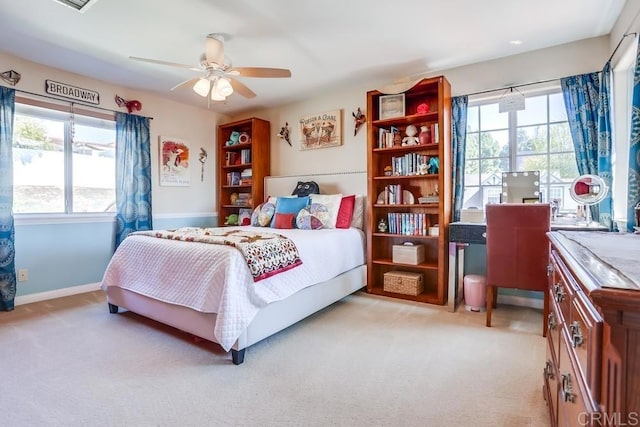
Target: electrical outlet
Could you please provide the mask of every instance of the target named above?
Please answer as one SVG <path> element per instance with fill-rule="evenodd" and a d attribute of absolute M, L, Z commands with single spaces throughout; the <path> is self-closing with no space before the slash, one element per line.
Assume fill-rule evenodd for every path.
<path fill-rule="evenodd" d="M 18 271 L 18 281 L 21 282 L 28 281 L 28 270 L 26 269 L 21 269 L 19 270 Z"/>

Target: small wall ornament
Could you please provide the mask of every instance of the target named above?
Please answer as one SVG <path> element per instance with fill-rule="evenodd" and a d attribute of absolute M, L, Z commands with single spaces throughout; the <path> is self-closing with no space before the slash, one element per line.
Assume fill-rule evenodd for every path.
<path fill-rule="evenodd" d="M 292 145 L 290 141 L 290 131 L 289 127 L 288 122 L 285 122 L 285 124 L 280 130 L 278 134 L 278 137 L 284 140 L 291 146 L 293 146 Z"/>
<path fill-rule="evenodd" d="M 129 114 L 133 111 L 140 111 L 142 107 L 142 106 L 141 102 L 137 100 L 126 100 L 116 94 L 115 96 L 115 100 L 116 104 L 120 107 L 126 107 Z"/>
<path fill-rule="evenodd" d="M 21 74 L 13 70 L 10 70 L 0 73 L 0 79 L 13 86 L 17 85 L 21 78 Z"/>
<path fill-rule="evenodd" d="M 203 182 L 204 172 L 204 166 L 208 155 L 206 150 L 203 149 L 205 148 L 200 147 L 199 161 L 201 164 L 201 182 Z"/>
<path fill-rule="evenodd" d="M 365 115 L 362 111 L 360 107 L 359 109 L 358 107 L 357 112 L 352 112 L 352 116 L 354 117 L 354 135 L 355 137 L 357 133 L 362 124 L 366 123 L 367 119 Z"/>

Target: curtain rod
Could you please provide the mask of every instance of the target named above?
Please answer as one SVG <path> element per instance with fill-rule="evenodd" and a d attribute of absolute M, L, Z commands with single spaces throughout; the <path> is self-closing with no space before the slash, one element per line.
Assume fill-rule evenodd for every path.
<path fill-rule="evenodd" d="M 62 99 L 55 97 L 27 91 L 19 89 L 13 89 L 17 92 L 54 100 L 58 101 L 67 102 L 73 105 L 78 105 L 82 106 L 96 109 L 115 113 L 120 111 L 110 109 L 89 104 Z M 151 120 L 153 120 L 153 117 L 147 117 Z"/>
<path fill-rule="evenodd" d="M 623 35 L 613 51 L 607 62 L 610 62 L 620 46 L 625 38 L 628 36 L 633 35 L 637 35 L 637 33 L 635 32 L 631 32 Z"/>
<path fill-rule="evenodd" d="M 526 83 L 498 88 L 480 91 L 467 94 L 465 96 L 470 96 L 483 94 L 493 92 L 504 90 L 513 89 L 521 87 L 540 84 L 552 82 L 560 80 L 560 78 L 553 78 L 555 79 L 550 79 L 533 82 Z"/>

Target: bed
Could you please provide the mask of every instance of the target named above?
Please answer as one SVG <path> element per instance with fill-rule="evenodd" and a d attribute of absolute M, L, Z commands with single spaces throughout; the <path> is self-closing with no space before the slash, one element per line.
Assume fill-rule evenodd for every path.
<path fill-rule="evenodd" d="M 254 282 L 246 262 L 241 263 L 242 255 L 235 247 L 161 239 L 139 235 L 127 237 L 117 250 L 107 268 L 101 286 L 106 293 L 109 311 L 115 314 L 122 308 L 219 344 L 226 351 L 230 351 L 233 363 L 237 365 L 243 363 L 246 348 L 280 331 L 364 287 L 366 283 L 366 257 L 364 227 L 364 197 L 359 197 L 362 219 L 360 228 L 312 230 L 286 230 L 257 227 L 225 227 L 224 231 L 237 229 L 280 234 L 294 241 L 302 263 L 296 267 Z M 323 194 L 366 195 L 366 172 L 344 173 L 264 178 L 266 195 L 290 195 L 297 182 L 313 180 L 319 184 Z M 214 246 L 216 255 L 211 255 Z"/>

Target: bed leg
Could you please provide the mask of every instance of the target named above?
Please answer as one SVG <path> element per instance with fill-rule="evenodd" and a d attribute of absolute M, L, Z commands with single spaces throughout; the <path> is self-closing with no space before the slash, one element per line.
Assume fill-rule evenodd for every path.
<path fill-rule="evenodd" d="M 233 349 L 231 351 L 233 364 L 238 365 L 243 363 L 244 359 L 245 351 L 246 349 L 237 350 Z"/>
<path fill-rule="evenodd" d="M 109 303 L 108 304 L 109 312 L 113 314 L 114 314 L 118 313 L 119 307 L 116 305 Z"/>

